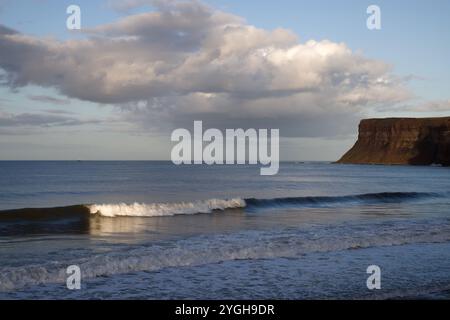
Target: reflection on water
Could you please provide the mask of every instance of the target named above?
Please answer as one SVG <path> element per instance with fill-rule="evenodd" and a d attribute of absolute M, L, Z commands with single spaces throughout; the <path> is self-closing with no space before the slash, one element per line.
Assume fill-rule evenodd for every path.
<path fill-rule="evenodd" d="M 133 242 L 141 240 L 155 240 L 170 237 L 188 236 L 196 234 L 233 232 L 244 229 L 282 228 L 318 224 L 325 224 L 347 222 L 354 220 L 379 218 L 388 215 L 392 218 L 404 218 L 422 212 L 427 209 L 419 205 L 391 204 L 382 206 L 375 205 L 367 206 L 359 206 L 340 208 L 274 208 L 255 212 L 245 209 L 229 209 L 222 211 L 215 211 L 210 214 L 183 215 L 160 217 L 107 217 L 88 214 L 68 217 L 63 219 L 53 217 L 24 221 L 18 220 L 4 221 L 0 222 L 0 237 L 15 237 L 42 235 L 86 235 L 112 242 Z"/>
<path fill-rule="evenodd" d="M 142 237 L 148 240 L 152 240 L 164 238 L 167 236 L 183 236 L 201 233 L 218 233 L 242 228 L 248 221 L 246 214 L 243 209 L 234 209 L 232 210 L 218 211 L 211 214 L 183 215 L 168 217 L 114 217 L 114 218 L 98 216 L 91 217 L 89 224 L 89 235 L 99 237 L 118 237 L 122 234 L 127 236 L 134 235 L 138 237 Z"/>
<path fill-rule="evenodd" d="M 239 229 L 247 222 L 246 217 L 246 213 L 241 209 L 229 209 L 231 210 L 216 211 L 211 214 L 206 214 L 184 215 L 160 217 L 105 217 L 97 215 L 76 215 L 66 218 L 55 216 L 45 218 L 25 220 L 6 220 L 0 221 L 0 237 L 18 237 L 38 235 L 84 235 L 82 234 L 101 237 L 112 237 L 122 235 L 135 235 L 140 234 L 146 238 L 159 237 L 162 235 L 184 235 L 193 233 L 214 232 L 220 232 L 238 228 Z"/>
<path fill-rule="evenodd" d="M 113 218 L 103 217 L 97 216 L 90 219 L 89 230 L 89 234 L 96 236 L 105 236 L 113 234 L 122 233 L 138 233 L 146 231 L 150 232 L 152 231 L 147 229 L 142 218 L 123 217 L 117 218 Z"/>

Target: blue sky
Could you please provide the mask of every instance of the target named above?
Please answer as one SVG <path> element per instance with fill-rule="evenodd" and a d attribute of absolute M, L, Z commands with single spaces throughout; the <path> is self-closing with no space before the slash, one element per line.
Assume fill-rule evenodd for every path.
<path fill-rule="evenodd" d="M 344 43 L 354 52 L 361 52 L 365 57 L 380 60 L 393 67 L 393 75 L 408 78 L 407 86 L 415 97 L 404 104 L 416 104 L 449 99 L 450 79 L 448 58 L 450 54 L 449 20 L 450 1 L 443 0 L 427 1 L 364 1 L 360 0 L 324 1 L 279 0 L 275 1 L 238 1 L 210 0 L 205 2 L 214 8 L 245 18 L 247 24 L 266 30 L 284 28 L 293 31 L 299 38 L 301 43 L 311 39 L 319 41 L 327 39 L 335 43 Z M 163 159 L 167 158 L 166 138 L 132 129 L 129 123 L 121 122 L 117 105 L 84 100 L 60 94 L 57 88 L 37 85 L 24 86 L 13 90 L 5 86 L 0 88 L 0 110 L 17 113 L 29 113 L 55 109 L 76 113 L 78 118 L 86 120 L 97 118 L 112 120 L 100 129 L 94 124 L 87 123 L 81 131 L 74 127 L 62 130 L 40 128 L 36 133 L 1 134 L 0 144 L 2 151 L 0 159 L 25 158 L 52 158 L 59 159 L 68 158 Z M 54 38 L 64 41 L 83 39 L 86 35 L 68 31 L 65 27 L 67 5 L 78 4 L 82 11 L 82 28 L 88 28 L 110 23 L 127 16 L 154 9 L 147 6 L 121 11 L 114 10 L 109 1 L 17 0 L 13 1 L 3 0 L 0 4 L 0 24 L 37 38 Z M 332 160 L 352 144 L 355 135 L 340 139 L 299 137 L 285 141 L 285 159 L 313 160 Z M 369 116 L 447 116 L 450 110 L 435 112 L 392 112 L 386 107 L 382 112 L 372 109 L 365 113 Z M 366 9 L 371 3 L 381 7 L 382 30 L 371 31 L 366 28 Z M 30 97 L 49 96 L 71 102 L 51 106 L 45 101 L 34 100 L 30 104 Z M 152 151 L 145 147 L 148 142 L 157 147 Z M 118 144 L 127 147 L 119 149 Z M 296 148 L 300 151 L 288 151 Z"/>

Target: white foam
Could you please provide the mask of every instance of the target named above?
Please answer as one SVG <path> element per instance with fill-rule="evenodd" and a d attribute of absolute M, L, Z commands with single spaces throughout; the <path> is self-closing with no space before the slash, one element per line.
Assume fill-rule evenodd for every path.
<path fill-rule="evenodd" d="M 230 200 L 213 199 L 191 202 L 167 203 L 153 203 L 149 204 L 141 203 L 125 204 L 127 203 L 111 204 L 96 204 L 87 206 L 92 214 L 98 214 L 107 217 L 128 216 L 145 217 L 168 216 L 187 214 L 210 213 L 214 210 L 222 210 L 236 208 L 242 208 L 246 206 L 245 200 L 239 198 L 229 199 Z"/>
<path fill-rule="evenodd" d="M 249 260 L 299 257 L 305 254 L 316 252 L 333 252 L 351 249 L 360 249 L 384 246 L 393 246 L 422 243 L 444 243 L 450 241 L 450 225 L 447 220 L 441 220 L 435 223 L 418 224 L 414 223 L 404 225 L 405 221 L 389 224 L 377 224 L 359 225 L 356 229 L 351 225 L 342 225 L 325 228 L 316 228 L 309 230 L 245 231 L 232 234 L 217 234 L 197 236 L 162 244 L 152 243 L 107 252 L 103 252 L 72 260 L 69 256 L 62 260 L 54 260 L 38 264 L 19 266 L 0 267 L 0 292 L 14 290 L 29 286 L 50 283 L 64 283 L 67 277 L 66 270 L 67 266 L 74 264 L 79 266 L 82 270 L 84 279 L 143 271 L 155 271 L 170 267 L 196 266 L 236 260 Z"/>

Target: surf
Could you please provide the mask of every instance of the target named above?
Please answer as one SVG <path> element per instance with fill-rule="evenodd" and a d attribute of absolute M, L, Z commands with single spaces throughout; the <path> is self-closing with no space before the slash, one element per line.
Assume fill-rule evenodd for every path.
<path fill-rule="evenodd" d="M 250 198 L 213 199 L 181 202 L 141 203 L 121 203 L 85 204 L 62 207 L 46 208 L 31 208 L 0 211 L 0 221 L 24 221 L 47 220 L 74 218 L 88 218 L 94 216 L 99 216 L 112 218 L 119 217 L 160 217 L 182 215 L 207 214 L 235 209 L 256 211 L 255 210 L 275 208 L 296 208 L 323 207 L 340 205 L 344 206 L 377 204 L 378 203 L 400 203 L 445 197 L 447 194 L 412 192 L 384 192 L 353 195 L 335 196 L 308 196 L 273 198 L 268 199 Z"/>
<path fill-rule="evenodd" d="M 331 205 L 365 205 L 381 203 L 399 203 L 419 200 L 429 198 L 437 198 L 443 195 L 435 193 L 401 192 L 396 192 L 386 193 L 375 193 L 341 196 L 315 196 L 289 197 L 266 199 L 252 198 L 214 199 L 190 202 L 168 203 L 154 203 L 148 204 L 142 203 L 124 204 L 126 203 L 112 204 L 97 204 L 88 206 L 90 213 L 107 217 L 133 216 L 140 217 L 150 217 L 213 213 L 217 211 L 224 211 L 228 209 L 247 209 L 251 210 L 266 209 L 281 207 L 285 208 L 318 207 L 325 207 Z"/>
<path fill-rule="evenodd" d="M 245 200 L 238 198 L 228 200 L 216 199 L 212 199 L 200 201 L 172 203 L 154 203 L 148 204 L 142 203 L 124 204 L 126 203 L 112 204 L 96 204 L 88 206 L 91 214 L 95 214 L 107 217 L 129 216 L 144 217 L 170 216 L 186 214 L 194 214 L 211 213 L 214 211 L 238 208 L 244 208 L 246 205 Z"/>

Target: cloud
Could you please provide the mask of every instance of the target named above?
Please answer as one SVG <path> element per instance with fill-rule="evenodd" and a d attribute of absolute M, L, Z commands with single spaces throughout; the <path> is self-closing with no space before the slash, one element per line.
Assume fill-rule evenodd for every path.
<path fill-rule="evenodd" d="M 37 113 L 23 113 L 17 114 L 4 112 L 0 111 L 0 128 L 27 127 L 47 127 L 74 126 L 89 124 L 96 124 L 101 122 L 97 120 L 81 120 L 74 117 L 65 116 L 61 115 L 43 114 Z"/>
<path fill-rule="evenodd" d="M 3 35 L 9 35 L 18 34 L 18 32 L 5 26 L 1 25 L 0 26 L 0 34 Z M 0 2 L 0 6 L 1 8 L 1 4 Z"/>
<path fill-rule="evenodd" d="M 414 105 L 404 105 L 397 108 L 393 111 L 397 111 L 420 112 L 446 112 L 450 111 L 450 100 L 437 100 L 433 101 L 429 101 L 421 103 Z"/>
<path fill-rule="evenodd" d="M 60 41 L 21 34 L 4 27 L 0 28 L 0 66 L 6 73 L 5 81 L 11 88 L 18 88 L 31 84 L 55 88 L 68 97 L 100 103 L 117 105 L 123 112 L 124 117 L 145 127 L 166 130 L 176 127 L 192 125 L 192 119 L 205 120 L 209 126 L 223 127 L 277 127 L 284 136 L 325 136 L 353 131 L 352 127 L 365 109 L 381 104 L 386 105 L 404 101 L 410 97 L 403 80 L 392 74 L 391 67 L 385 62 L 367 58 L 354 52 L 343 43 L 336 43 L 328 40 L 300 42 L 294 33 L 286 29 L 264 30 L 250 25 L 241 17 L 217 10 L 197 1 L 151 1 L 153 11 L 129 16 L 112 23 L 84 30 L 88 37 L 83 40 Z M 140 5 L 142 1 L 127 1 L 129 6 Z"/>
<path fill-rule="evenodd" d="M 70 100 L 66 99 L 57 98 L 49 96 L 43 95 L 29 95 L 28 98 L 29 99 L 33 101 L 48 103 L 58 105 L 67 105 L 71 103 Z"/>
<path fill-rule="evenodd" d="M 44 111 L 42 112 L 53 114 L 58 114 L 69 115 L 73 115 L 76 113 L 71 111 L 66 110 L 56 109 L 46 109 L 41 111 Z"/>

